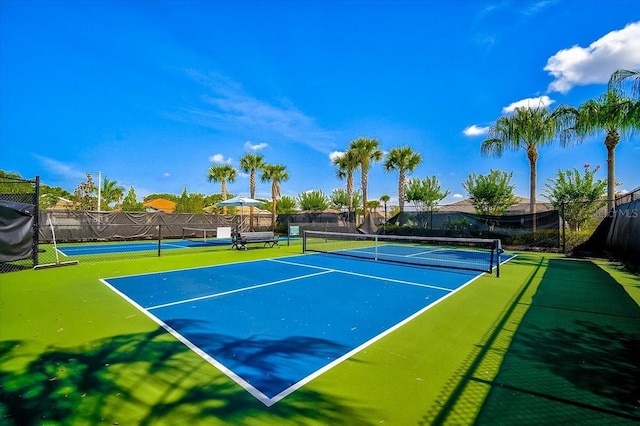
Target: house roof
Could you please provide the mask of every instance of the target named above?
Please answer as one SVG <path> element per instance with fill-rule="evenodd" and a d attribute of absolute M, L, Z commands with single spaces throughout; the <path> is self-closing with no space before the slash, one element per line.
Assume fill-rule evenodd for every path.
<path fill-rule="evenodd" d="M 143 206 L 147 209 L 151 209 L 157 211 L 162 211 L 166 213 L 171 213 L 175 210 L 176 204 L 175 202 L 161 198 L 157 198 L 143 203 Z"/>
<path fill-rule="evenodd" d="M 475 209 L 470 199 L 464 199 L 457 202 L 445 205 L 438 206 L 439 211 L 461 212 L 470 213 L 475 213 Z M 530 213 L 529 199 L 522 197 L 516 197 L 517 203 L 508 208 L 505 214 L 526 214 Z M 536 201 L 536 209 L 537 213 L 554 210 L 554 208 L 552 204 L 548 202 L 544 202 Z"/>
<path fill-rule="evenodd" d="M 55 205 L 47 209 L 50 210 L 75 210 L 77 206 L 77 203 L 71 200 L 62 197 L 58 197 L 58 199 Z"/>
<path fill-rule="evenodd" d="M 236 214 L 249 215 L 251 211 L 251 207 L 247 206 L 228 206 L 229 209 L 235 209 Z M 260 209 L 257 207 L 253 207 L 253 215 L 271 215 L 271 211 Z M 211 205 L 203 208 L 204 211 L 208 213 L 214 212 L 218 209 L 223 209 L 220 207 L 215 205 Z"/>

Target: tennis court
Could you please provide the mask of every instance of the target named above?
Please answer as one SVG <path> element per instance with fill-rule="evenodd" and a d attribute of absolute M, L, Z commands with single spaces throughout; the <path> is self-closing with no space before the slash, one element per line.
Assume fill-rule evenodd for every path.
<path fill-rule="evenodd" d="M 158 241 L 131 241 L 118 243 L 110 242 L 102 242 L 75 244 L 58 246 L 57 251 L 63 256 L 69 257 L 93 255 L 141 252 L 158 250 Z M 210 246 L 231 245 L 231 239 L 210 239 L 201 241 L 183 240 L 161 240 L 160 245 L 162 250 L 183 249 L 205 247 Z"/>
<path fill-rule="evenodd" d="M 411 320 L 439 302 L 463 288 L 480 276 L 480 272 L 403 265 L 324 254 L 307 254 L 295 256 L 165 272 L 103 279 L 104 283 L 126 299 L 267 406 L 272 405 L 339 363 Z"/>

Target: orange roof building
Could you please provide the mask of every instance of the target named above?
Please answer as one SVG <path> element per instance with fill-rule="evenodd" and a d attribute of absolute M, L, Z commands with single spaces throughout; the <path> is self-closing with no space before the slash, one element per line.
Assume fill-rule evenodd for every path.
<path fill-rule="evenodd" d="M 176 203 L 172 201 L 161 198 L 157 198 L 143 203 L 144 208 L 149 212 L 154 212 L 161 211 L 167 213 L 173 213 L 176 207 Z"/>

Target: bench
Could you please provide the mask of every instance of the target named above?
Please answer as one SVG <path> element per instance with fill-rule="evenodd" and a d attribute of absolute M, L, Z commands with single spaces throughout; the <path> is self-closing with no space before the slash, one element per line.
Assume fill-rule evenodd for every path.
<path fill-rule="evenodd" d="M 271 231 L 266 231 L 262 232 L 242 232 L 233 236 L 232 241 L 232 249 L 236 248 L 239 250 L 243 249 L 245 250 L 247 249 L 246 245 L 253 243 L 262 243 L 264 247 L 268 246 L 272 248 L 275 246 L 279 246 L 279 238 Z"/>

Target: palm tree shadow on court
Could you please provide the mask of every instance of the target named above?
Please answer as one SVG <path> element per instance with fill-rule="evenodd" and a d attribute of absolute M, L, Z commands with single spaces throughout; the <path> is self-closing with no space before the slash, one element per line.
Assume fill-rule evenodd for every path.
<path fill-rule="evenodd" d="M 303 336 L 289 336 L 285 338 L 273 338 L 253 336 L 246 338 L 239 338 L 210 332 L 212 326 L 206 321 L 182 320 L 167 321 L 168 326 L 182 334 L 206 353 L 215 358 L 228 368 L 238 374 L 240 369 L 248 375 L 242 378 L 248 381 L 259 390 L 263 391 L 276 389 L 275 394 L 295 384 L 299 380 L 288 376 L 282 370 L 293 364 L 313 365 L 318 361 L 325 363 L 330 359 L 334 359 L 337 353 L 341 354 L 347 351 L 345 347 L 325 339 Z"/>
<path fill-rule="evenodd" d="M 461 407 L 474 407 L 463 416 L 469 424 L 483 425 L 506 424 L 585 424 L 636 424 L 640 419 L 640 357 L 640 309 L 637 304 L 611 276 L 592 262 L 562 259 L 548 260 L 548 266 L 529 305 L 523 296 L 532 279 L 515 299 L 491 335 L 465 367 L 452 390 L 447 391 L 449 400 L 435 408 L 423 419 L 431 424 L 442 424 L 461 415 Z M 497 367 L 497 374 L 491 379 L 484 374 L 485 362 L 495 353 L 505 351 L 494 344 L 501 333 L 509 332 L 515 325 L 511 341 Z M 522 315 L 513 315 L 520 310 Z"/>
<path fill-rule="evenodd" d="M 335 398 L 302 388 L 296 391 L 294 398 L 286 398 L 271 407 L 267 407 L 168 334 L 161 327 L 153 332 L 123 335 L 90 342 L 83 346 L 67 348 L 47 348 L 34 358 L 27 341 L 5 341 L 0 344 L 0 364 L 4 366 L 0 373 L 0 416 L 3 424 L 27 425 L 58 421 L 67 424 L 153 424 L 159 421 L 169 424 L 188 424 L 209 423 L 218 420 L 240 424 L 246 419 L 284 420 L 302 425 L 309 419 L 320 419 L 332 424 L 354 424 L 363 423 L 356 411 Z M 6 366 L 19 365 L 26 359 L 30 359 L 23 368 Z M 259 345 L 261 341 L 253 340 L 252 345 Z M 264 342 L 266 348 L 274 342 Z"/>
<path fill-rule="evenodd" d="M 504 416 L 505 411 L 513 414 L 517 413 L 524 419 L 571 422 L 587 418 L 593 421 L 611 422 L 640 421 L 640 360 L 640 308 L 611 276 L 592 262 L 582 261 L 550 260 L 548 268 L 528 310 L 518 328 L 478 419 L 482 423 L 492 423 Z"/>

